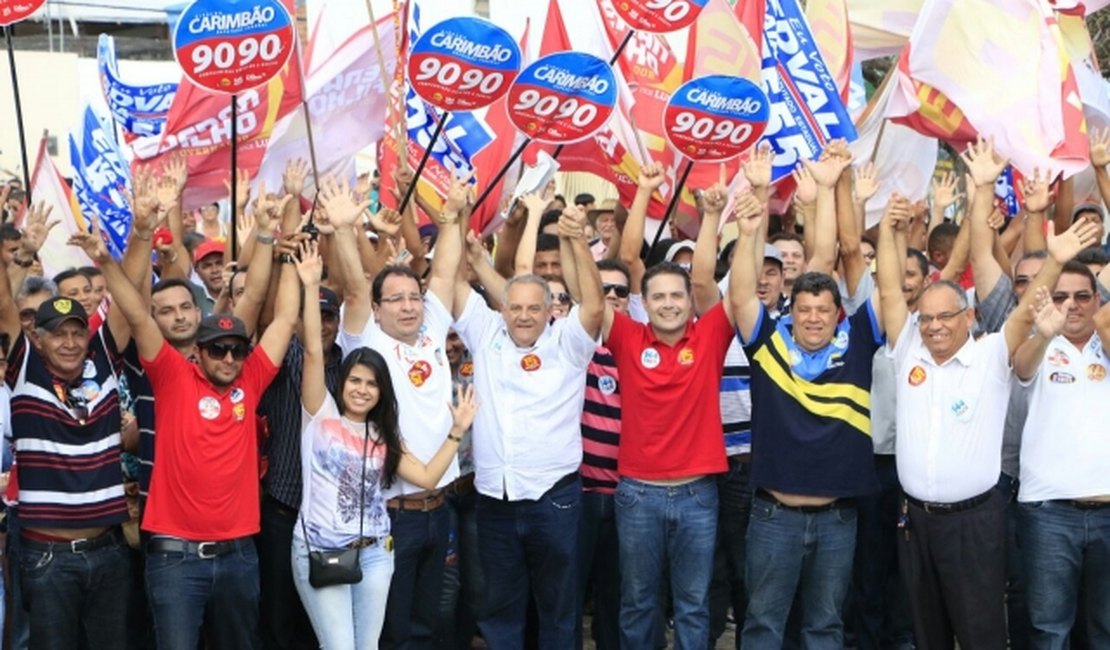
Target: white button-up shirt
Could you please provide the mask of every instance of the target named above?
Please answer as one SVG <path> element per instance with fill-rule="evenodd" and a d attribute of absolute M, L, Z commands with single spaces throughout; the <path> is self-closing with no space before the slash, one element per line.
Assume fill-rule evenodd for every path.
<path fill-rule="evenodd" d="M 1026 502 L 1110 495 L 1110 446 L 1105 421 L 1100 418 L 1096 410 L 1110 402 L 1110 363 L 1097 332 L 1080 350 L 1062 336 L 1055 337 L 1050 343 L 1037 373 L 1027 384 L 1031 384 L 1029 410 L 1021 440 L 1019 501 Z"/>
<path fill-rule="evenodd" d="M 518 347 L 511 339 L 501 314 L 488 308 L 478 293 L 472 293 L 455 327 L 474 359 L 474 386 L 480 404 L 473 427 L 473 445 L 477 492 L 501 500 L 506 494 L 509 500 L 538 499 L 561 478 L 578 470 L 582 459 L 581 423 L 587 367 L 599 342 L 588 334 L 580 323 L 578 308 L 573 308 L 567 317 L 547 326 L 535 344 L 527 348 Z"/>
<path fill-rule="evenodd" d="M 1010 390 L 1010 368 L 1008 347 L 1003 334 L 992 334 L 978 340 L 970 339 L 953 357 L 938 366 L 924 345 L 915 316 L 907 320 L 894 349 L 896 393 L 896 456 L 899 479 L 906 494 L 926 502 L 952 503 L 968 499 L 986 492 L 999 482 L 1003 428 Z"/>

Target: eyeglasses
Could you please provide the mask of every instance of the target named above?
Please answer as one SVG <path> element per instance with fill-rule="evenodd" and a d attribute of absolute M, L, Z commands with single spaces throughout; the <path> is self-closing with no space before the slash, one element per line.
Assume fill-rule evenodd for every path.
<path fill-rule="evenodd" d="M 944 312 L 934 315 L 918 314 L 918 326 L 928 326 L 935 320 L 944 323 L 950 322 L 965 311 L 968 309 L 966 307 L 953 312 Z"/>
<path fill-rule="evenodd" d="M 399 294 L 383 297 L 379 299 L 379 303 L 392 304 L 397 304 L 403 302 L 423 302 L 423 296 L 418 293 L 411 293 L 409 294 Z"/>
<path fill-rule="evenodd" d="M 615 284 L 603 284 L 602 287 L 603 291 L 603 295 L 607 295 L 611 292 L 614 292 L 617 298 L 627 298 L 630 293 L 629 287 L 625 285 Z"/>
<path fill-rule="evenodd" d="M 250 346 L 244 343 L 232 343 L 234 344 L 216 342 L 204 345 L 203 348 L 211 357 L 218 359 L 224 359 L 229 352 L 236 361 L 244 360 L 249 354 L 251 350 Z"/>
<path fill-rule="evenodd" d="M 553 294 L 553 301 L 560 304 L 571 304 L 571 297 L 569 293 L 564 292 L 562 293 Z"/>
<path fill-rule="evenodd" d="M 19 312 L 19 315 L 21 322 L 26 322 L 34 320 L 37 313 L 35 309 L 29 308 L 28 309 L 24 309 Z"/>
<path fill-rule="evenodd" d="M 1052 301 L 1055 305 L 1062 305 L 1068 298 L 1072 298 L 1077 305 L 1083 306 L 1088 304 L 1093 300 L 1094 296 L 1092 292 L 1088 291 L 1073 292 L 1075 293 L 1059 292 L 1054 292 L 1051 297 Z"/>

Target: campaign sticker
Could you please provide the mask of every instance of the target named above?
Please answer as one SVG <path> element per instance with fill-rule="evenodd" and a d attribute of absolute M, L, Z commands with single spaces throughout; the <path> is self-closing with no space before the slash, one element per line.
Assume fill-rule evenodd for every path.
<path fill-rule="evenodd" d="M 432 373 L 431 365 L 427 361 L 419 360 L 412 364 L 408 372 L 408 376 L 411 383 L 417 388 L 422 387 Z"/>
<path fill-rule="evenodd" d="M 86 359 L 83 364 L 82 375 L 83 379 L 91 379 L 95 378 L 97 373 L 95 364 L 91 359 Z"/>
<path fill-rule="evenodd" d="M 699 162 L 716 162 L 731 159 L 750 149 L 766 130 L 770 111 L 769 101 L 763 91 L 755 84 L 740 77 L 721 75 L 710 75 L 688 81 L 676 90 L 665 107 L 663 119 L 664 132 L 671 145 L 689 159 Z"/>
<path fill-rule="evenodd" d="M 1087 376 L 1090 381 L 1100 382 L 1104 380 L 1107 374 L 1105 367 L 1101 364 L 1094 363 L 1096 364 L 1090 364 L 1087 369 Z"/>
<path fill-rule="evenodd" d="M 203 419 L 210 420 L 214 420 L 219 416 L 221 409 L 219 401 L 213 397 L 209 396 L 202 397 L 198 404 L 198 412 Z"/>
<path fill-rule="evenodd" d="M 648 369 L 655 369 L 659 364 L 661 359 L 659 353 L 653 348 L 648 348 L 642 351 L 641 362 L 644 367 Z"/>
<path fill-rule="evenodd" d="M 454 17 L 440 22 L 424 32 L 414 45 L 410 54 L 407 73 L 413 90 L 426 102 L 444 110 L 453 111 L 469 111 L 489 105 L 506 93 L 519 72 L 522 58 L 519 46 L 508 32 L 488 21 L 472 17 Z"/>
<path fill-rule="evenodd" d="M 677 362 L 681 365 L 689 365 L 693 364 L 695 359 L 694 350 L 691 348 L 684 348 L 679 351 L 677 358 Z"/>
<path fill-rule="evenodd" d="M 910 385 L 915 387 L 921 385 L 926 380 L 927 376 L 925 369 L 920 366 L 914 366 L 909 373 L 908 378 L 908 382 Z"/>
<path fill-rule="evenodd" d="M 595 56 L 579 52 L 565 51 L 542 57 L 523 70 L 510 87 L 507 106 L 510 120 L 525 135 L 539 141 L 553 143 L 571 143 L 586 138 L 606 124 L 613 113 L 617 99 L 617 82 L 612 69 L 607 62 Z"/>
<path fill-rule="evenodd" d="M 522 369 L 528 372 L 539 370 L 542 365 L 540 357 L 535 354 L 528 354 L 521 358 L 520 364 Z"/>
<path fill-rule="evenodd" d="M 622 19 L 635 29 L 657 33 L 672 32 L 692 25 L 709 0 L 613 0 L 613 6 Z"/>
<path fill-rule="evenodd" d="M 958 399 L 951 405 L 951 410 L 956 419 L 961 422 L 966 422 L 970 420 L 970 413 L 971 413 L 969 404 L 964 399 Z"/>
<path fill-rule="evenodd" d="M 240 403 L 244 400 L 245 396 L 245 392 L 241 387 L 237 387 L 232 389 L 229 396 L 229 400 L 234 404 Z"/>
<path fill-rule="evenodd" d="M 612 395 L 616 392 L 617 386 L 617 382 L 615 378 L 607 375 L 602 375 L 598 377 L 598 387 L 600 392 L 605 395 Z"/>
<path fill-rule="evenodd" d="M 460 368 L 459 373 L 461 377 L 472 377 L 474 370 L 474 366 L 472 361 L 467 361 L 462 364 Z"/>
<path fill-rule="evenodd" d="M 1052 383 L 1066 384 L 1070 384 L 1076 381 L 1075 377 L 1070 373 L 1058 371 L 1050 374 L 1049 379 Z"/>
<path fill-rule="evenodd" d="M 22 20 L 28 17 L 34 13 L 45 4 L 45 0 L 0 0 L 0 26 L 5 26 L 13 24 Z"/>
<path fill-rule="evenodd" d="M 173 38 L 175 57 L 187 77 L 199 86 L 216 92 L 235 93 L 265 84 L 280 72 L 292 54 L 295 35 L 292 18 L 283 4 L 277 0 L 195 0 L 181 13 Z"/>
<path fill-rule="evenodd" d="M 237 421 L 243 421 L 245 418 L 246 409 L 245 411 L 245 405 L 241 403 L 238 403 L 233 406 L 233 415 Z"/>
<path fill-rule="evenodd" d="M 1051 365 L 1062 366 L 1070 365 L 1070 360 L 1066 352 L 1058 348 L 1054 348 L 1048 356 L 1047 359 Z"/>

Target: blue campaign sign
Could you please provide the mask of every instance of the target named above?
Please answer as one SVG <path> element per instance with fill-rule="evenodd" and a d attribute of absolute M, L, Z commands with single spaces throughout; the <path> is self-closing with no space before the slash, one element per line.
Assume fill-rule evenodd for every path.
<path fill-rule="evenodd" d="M 553 143 L 569 143 L 588 137 L 607 123 L 615 107 L 617 99 L 617 83 L 612 69 L 606 61 L 585 53 L 566 51 L 542 57 L 527 67 L 510 87 L 507 106 L 510 119 L 517 128 L 527 136 L 539 141 Z"/>
<path fill-rule="evenodd" d="M 506 93 L 520 69 L 522 56 L 518 45 L 509 33 L 486 20 L 470 17 L 457 17 L 444 20 L 426 30 L 412 47 L 407 70 L 410 83 L 415 92 L 425 101 L 441 109 L 451 111 L 466 111 L 488 106 Z"/>
<path fill-rule="evenodd" d="M 113 37 L 101 33 L 98 43 L 98 62 L 102 88 L 109 108 L 115 121 L 133 134 L 142 136 L 159 134 L 164 127 L 169 109 L 178 87 L 178 83 L 167 83 L 145 86 L 134 86 L 123 82 L 119 75 Z"/>
<path fill-rule="evenodd" d="M 711 75 L 691 80 L 679 87 L 669 100 L 664 111 L 664 132 L 670 144 L 689 159 L 699 162 L 716 162 L 736 157 L 750 148 L 764 134 L 769 116 L 769 102 L 760 88 L 744 78 L 722 75 Z"/>
<path fill-rule="evenodd" d="M 829 141 L 840 137 L 852 142 L 857 136 L 853 123 L 842 101 L 834 78 L 820 54 L 802 11 L 795 0 L 767 0 L 763 30 L 764 38 L 762 81 L 764 90 L 771 102 L 771 117 L 765 138 L 770 144 L 775 155 L 772 178 L 777 180 L 789 174 L 803 158 L 814 159 Z"/>
<path fill-rule="evenodd" d="M 196 0 L 182 12 L 174 32 L 175 57 L 187 77 L 199 86 L 218 92 L 234 93 L 264 84 L 278 74 L 286 64 L 293 51 L 294 28 L 291 16 L 280 0 Z"/>
<path fill-rule="evenodd" d="M 106 242 L 109 250 L 117 260 L 121 258 L 130 229 L 132 218 L 127 196 L 130 191 L 130 171 L 116 144 L 110 128 L 86 105 L 77 136 L 71 131 L 69 138 L 71 161 L 74 170 L 73 187 L 83 213 L 99 217 L 101 229 L 108 237 Z"/>

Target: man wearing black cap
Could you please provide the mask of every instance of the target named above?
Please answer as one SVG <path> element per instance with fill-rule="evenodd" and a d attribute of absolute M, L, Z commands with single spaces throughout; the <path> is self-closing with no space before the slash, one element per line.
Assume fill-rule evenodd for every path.
<path fill-rule="evenodd" d="M 259 529 L 258 455 L 255 411 L 263 391 L 277 374 L 297 322 L 298 282 L 292 264 L 282 267 L 274 318 L 253 349 L 246 325 L 236 316 L 219 314 L 203 318 L 197 332 L 198 363 L 189 363 L 165 338 L 138 293 L 101 243 L 89 255 L 100 264 L 115 302 L 131 326 L 141 360 L 153 388 L 157 426 L 155 464 L 142 527 L 151 537 L 146 546 L 146 580 L 158 647 L 196 649 L 202 623 L 206 626 L 209 645 L 214 648 L 256 648 L 259 589 L 257 557 L 252 537 Z"/>

